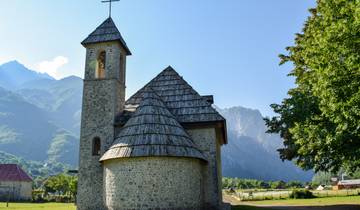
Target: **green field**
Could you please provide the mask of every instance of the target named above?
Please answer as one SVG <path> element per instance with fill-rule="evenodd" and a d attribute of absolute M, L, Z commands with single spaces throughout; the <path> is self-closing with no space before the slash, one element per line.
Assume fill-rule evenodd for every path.
<path fill-rule="evenodd" d="M 324 206 L 349 205 L 359 205 L 359 210 L 360 208 L 360 196 L 348 196 L 346 197 L 328 197 L 309 199 L 293 199 L 275 200 L 253 201 L 241 202 L 241 204 L 236 206 L 231 207 L 234 210 L 262 210 L 266 209 L 268 210 L 272 209 L 276 210 L 270 206 Z M 266 208 L 260 206 L 267 206 Z"/>
<path fill-rule="evenodd" d="M 9 207 L 7 209 L 6 204 L 7 203 L 0 203 L 0 210 L 44 210 L 48 209 L 55 210 L 74 210 L 77 208 L 72 204 L 53 203 L 38 204 L 32 203 L 9 203 Z"/>
<path fill-rule="evenodd" d="M 237 190 L 236 195 L 240 200 L 245 201 L 252 201 L 267 200 L 282 199 L 288 199 L 292 191 L 290 190 L 268 190 L 254 189 L 252 190 Z M 360 195 L 360 189 L 355 189 L 351 190 L 328 190 L 316 191 L 317 190 L 310 191 L 317 197 L 332 197 L 341 196 L 339 197 L 349 196 Z M 224 191 L 224 193 L 229 193 L 225 191 Z M 250 197 L 250 192 L 252 193 Z"/>
<path fill-rule="evenodd" d="M 268 206 L 319 206 L 342 205 L 346 204 L 359 205 L 360 208 L 360 196 L 348 196 L 346 197 L 331 197 L 308 199 L 295 199 L 273 200 L 257 201 L 245 202 L 241 202 L 241 204 L 232 208 L 234 210 L 250 210 L 273 209 L 270 207 L 264 208 L 255 206 L 263 206 L 261 205 Z M 0 203 L 0 210 L 44 210 L 48 209 L 55 210 L 76 210 L 74 204 L 50 203 L 43 204 L 25 203 L 10 203 L 8 208 L 6 208 L 6 203 Z"/>
<path fill-rule="evenodd" d="M 353 204 L 360 205 L 360 196 L 349 196 L 345 197 L 325 197 L 321 198 L 305 199 L 294 199 L 274 200 L 254 201 L 248 202 L 244 202 L 244 204 L 266 205 L 282 206 L 283 205 L 298 205 L 313 206 L 334 205 L 349 204 Z"/>
<path fill-rule="evenodd" d="M 242 205 L 240 206 L 234 206 L 233 205 L 232 210 L 263 210 L 265 209 L 261 207 L 251 206 Z M 273 210 L 270 208 L 266 208 L 266 210 Z"/>

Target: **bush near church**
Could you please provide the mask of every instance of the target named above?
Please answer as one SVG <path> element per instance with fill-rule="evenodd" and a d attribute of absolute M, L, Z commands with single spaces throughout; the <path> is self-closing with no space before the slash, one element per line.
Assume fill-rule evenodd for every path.
<path fill-rule="evenodd" d="M 314 196 L 312 192 L 308 190 L 293 190 L 289 197 L 295 199 L 301 199 L 314 198 L 317 196 Z"/>

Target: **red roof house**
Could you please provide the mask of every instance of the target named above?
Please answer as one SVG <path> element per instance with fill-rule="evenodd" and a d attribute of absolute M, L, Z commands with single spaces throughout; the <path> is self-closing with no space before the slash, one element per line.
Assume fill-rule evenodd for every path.
<path fill-rule="evenodd" d="M 32 179 L 26 172 L 21 169 L 21 167 L 15 164 L 0 164 L 0 201 L 3 201 L 9 198 L 12 200 L 29 200 L 31 199 L 32 187 Z"/>
<path fill-rule="evenodd" d="M 0 181 L 17 181 L 32 182 L 32 180 L 30 176 L 25 172 L 17 165 L 15 164 L 0 164 Z"/>
<path fill-rule="evenodd" d="M 336 189 L 340 190 L 343 189 L 353 189 L 360 188 L 360 179 L 356 179 L 352 180 L 342 180 L 338 182 L 335 188 Z"/>

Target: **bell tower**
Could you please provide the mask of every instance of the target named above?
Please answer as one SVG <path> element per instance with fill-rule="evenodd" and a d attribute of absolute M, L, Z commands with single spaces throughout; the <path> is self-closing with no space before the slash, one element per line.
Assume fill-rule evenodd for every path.
<path fill-rule="evenodd" d="M 124 109 L 125 98 L 126 66 L 126 59 L 131 53 L 111 17 L 109 17 L 93 32 L 81 43 L 86 49 L 86 57 L 84 81 L 82 111 L 80 140 L 79 177 L 77 205 L 78 203 L 78 210 L 100 210 L 104 209 L 103 198 L 103 169 L 99 160 L 101 156 L 111 145 L 114 139 L 114 125 L 115 116 Z"/>

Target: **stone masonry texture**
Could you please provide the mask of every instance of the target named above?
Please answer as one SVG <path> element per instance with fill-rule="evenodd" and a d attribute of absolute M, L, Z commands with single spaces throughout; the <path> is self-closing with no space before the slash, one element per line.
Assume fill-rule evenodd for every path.
<path fill-rule="evenodd" d="M 110 160 L 104 162 L 104 169 L 105 197 L 106 205 L 109 210 L 126 210 L 137 209 L 141 210 L 156 209 L 181 209 L 185 210 L 196 209 L 201 209 L 202 205 L 202 161 L 194 158 L 156 157 L 146 157 L 142 158 L 129 158 Z"/>
<path fill-rule="evenodd" d="M 191 129 L 187 130 L 187 131 L 194 141 L 195 143 L 203 153 L 208 160 L 208 164 L 204 166 L 203 177 L 204 175 L 204 205 L 209 209 L 219 209 L 222 202 L 221 179 L 221 173 L 219 170 L 219 161 L 221 157 L 220 154 L 220 147 L 218 139 L 216 137 L 216 128 L 202 128 L 200 129 Z"/>
<path fill-rule="evenodd" d="M 120 67 L 120 57 L 125 52 L 117 42 L 110 42 L 97 44 L 87 46 L 83 99 L 81 128 L 80 145 L 79 181 L 78 190 L 78 210 L 99 210 L 104 209 L 103 196 L 103 169 L 99 159 L 110 146 L 114 138 L 114 127 L 113 125 L 116 114 L 121 111 L 124 106 L 125 94 L 125 78 L 121 78 L 125 69 Z M 94 78 L 97 65 L 97 57 L 101 51 L 106 51 L 105 74 L 105 79 L 100 79 Z M 95 137 L 101 138 L 101 151 L 99 156 L 92 154 L 92 142 Z"/>

